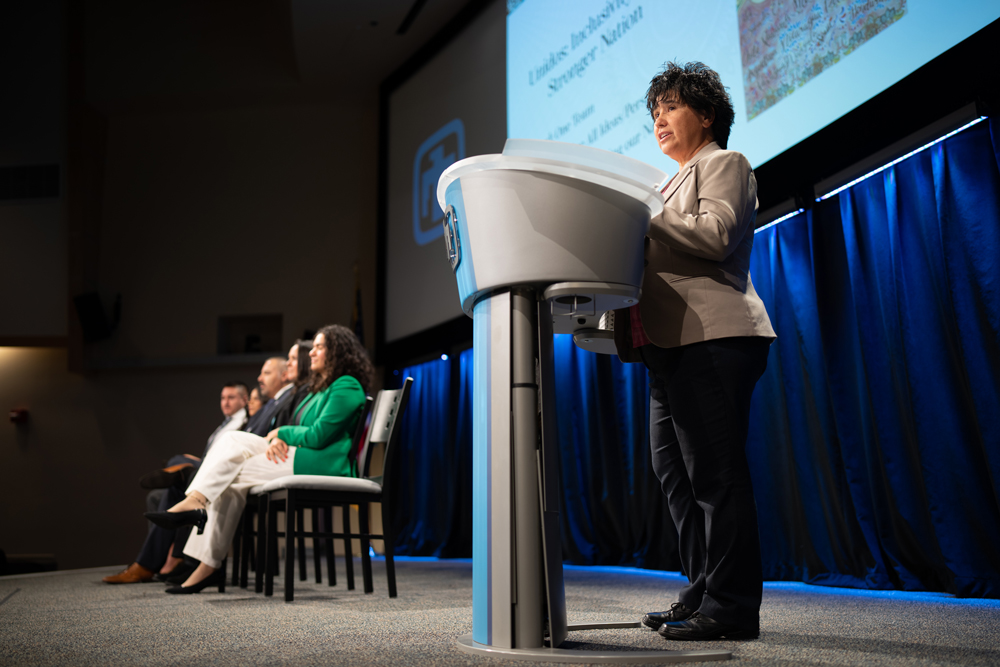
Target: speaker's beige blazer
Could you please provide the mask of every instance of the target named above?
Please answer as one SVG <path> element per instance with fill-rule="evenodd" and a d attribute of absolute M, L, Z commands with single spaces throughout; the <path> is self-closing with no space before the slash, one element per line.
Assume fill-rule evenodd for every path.
<path fill-rule="evenodd" d="M 665 193 L 666 200 L 663 212 L 652 219 L 645 243 L 645 267 L 639 308 L 644 329 L 648 338 L 658 347 L 669 348 L 725 337 L 750 336 L 776 338 L 763 303 L 755 291 L 750 279 L 749 270 L 757 205 L 755 177 L 746 158 L 738 152 L 723 150 L 713 141 L 700 150 L 671 181 Z M 615 340 L 620 359 L 627 362 L 641 361 L 632 345 L 630 318 L 628 308 L 615 312 Z"/>

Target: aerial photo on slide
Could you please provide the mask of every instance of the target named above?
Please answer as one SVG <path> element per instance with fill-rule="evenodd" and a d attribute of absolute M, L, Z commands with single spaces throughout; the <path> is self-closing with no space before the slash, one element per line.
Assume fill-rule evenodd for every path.
<path fill-rule="evenodd" d="M 738 0 L 737 4 L 744 85 L 748 120 L 762 113 L 831 66 L 904 17 L 907 12 L 907 0 Z"/>

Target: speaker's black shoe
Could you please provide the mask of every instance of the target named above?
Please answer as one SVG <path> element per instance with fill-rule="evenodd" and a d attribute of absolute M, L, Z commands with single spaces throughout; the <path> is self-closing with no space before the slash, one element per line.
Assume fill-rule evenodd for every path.
<path fill-rule="evenodd" d="M 755 639 L 759 638 L 759 628 L 746 629 L 720 623 L 698 612 L 694 612 L 690 617 L 685 620 L 677 622 L 666 622 L 659 627 L 658 633 L 666 639 L 684 641 L 705 641 L 719 639 L 742 640 Z"/>
<path fill-rule="evenodd" d="M 179 584 L 186 580 L 189 575 L 196 569 L 196 565 L 190 565 L 187 561 L 183 561 L 168 573 L 158 573 L 153 576 L 154 580 L 165 583 L 174 583 Z M 173 580 L 180 578 L 179 582 Z"/>
<path fill-rule="evenodd" d="M 660 612 L 651 612 L 644 615 L 642 619 L 643 624 L 655 630 L 665 623 L 682 621 L 688 618 L 695 612 L 679 602 L 675 602 L 671 606 L 669 610 Z"/>
<path fill-rule="evenodd" d="M 197 509 L 179 512 L 147 512 L 143 515 L 153 523 L 163 528 L 170 529 L 175 529 L 186 526 L 197 526 L 197 530 L 198 534 L 202 534 L 207 520 L 207 512 L 203 509 Z"/>
<path fill-rule="evenodd" d="M 180 585 L 166 589 L 165 592 L 169 594 L 195 594 L 208 587 L 213 586 L 217 586 L 223 581 L 225 574 L 223 570 L 219 569 L 192 586 L 187 587 Z"/>
<path fill-rule="evenodd" d="M 179 465 L 157 470 L 147 474 L 140 478 L 140 487 L 146 489 L 156 489 L 167 488 L 176 485 L 186 487 L 194 476 L 196 471 L 192 464 L 179 464 Z"/>

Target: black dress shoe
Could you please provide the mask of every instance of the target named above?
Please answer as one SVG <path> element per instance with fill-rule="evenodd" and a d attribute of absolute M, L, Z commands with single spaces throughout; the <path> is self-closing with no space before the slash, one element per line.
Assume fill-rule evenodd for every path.
<path fill-rule="evenodd" d="M 698 612 L 694 612 L 690 617 L 683 621 L 675 622 L 666 622 L 659 628 L 658 633 L 666 639 L 685 641 L 705 641 L 719 639 L 742 640 L 759 638 L 759 628 L 746 629 L 720 623 Z"/>
<path fill-rule="evenodd" d="M 185 560 L 180 563 L 168 573 L 156 573 L 153 577 L 154 580 L 165 583 L 172 583 L 179 584 L 186 580 L 197 566 L 189 564 Z M 173 581 L 179 577 L 183 577 L 178 581 Z"/>
<path fill-rule="evenodd" d="M 212 586 L 217 586 L 224 581 L 224 571 L 219 569 L 192 586 L 187 587 L 180 585 L 166 589 L 165 592 L 169 594 L 193 594 L 198 593 L 205 588 Z"/>
<path fill-rule="evenodd" d="M 189 511 L 175 512 L 147 512 L 143 515 L 153 523 L 163 528 L 170 529 L 175 529 L 186 526 L 197 526 L 197 530 L 198 534 L 202 534 L 207 520 L 207 512 L 203 509 L 198 509 Z"/>
<path fill-rule="evenodd" d="M 665 623 L 682 621 L 690 617 L 695 612 L 679 602 L 675 602 L 671 606 L 669 610 L 660 612 L 651 612 L 644 615 L 642 619 L 643 624 L 655 630 Z"/>

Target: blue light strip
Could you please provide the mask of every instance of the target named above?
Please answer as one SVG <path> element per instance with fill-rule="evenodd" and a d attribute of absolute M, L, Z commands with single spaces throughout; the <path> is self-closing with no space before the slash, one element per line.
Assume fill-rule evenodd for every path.
<path fill-rule="evenodd" d="M 813 595 L 844 596 L 866 597 L 901 602 L 923 602 L 932 604 L 976 607 L 1000 610 L 1000 600 L 977 598 L 958 598 L 951 594 L 938 592 L 860 589 L 811 584 L 789 581 L 765 581 L 763 586 L 766 591 L 784 590 Z M 565 571 L 596 572 L 612 574 L 631 575 L 663 579 L 668 581 L 686 584 L 688 579 L 680 572 L 653 570 L 624 566 L 591 566 L 573 565 L 568 563 L 563 566 Z"/>
<path fill-rule="evenodd" d="M 986 115 L 980 117 L 902 156 L 860 177 L 855 179 L 836 189 L 820 197 L 816 198 L 816 202 L 823 201 L 879 173 L 957 134 L 987 119 Z"/>
<path fill-rule="evenodd" d="M 981 116 L 966 124 L 892 161 L 853 180 L 822 196 L 815 199 L 817 203 L 832 197 L 849 188 L 927 149 L 987 119 L 987 116 Z M 758 233 L 804 212 L 804 208 L 799 208 L 772 221 L 756 229 L 754 233 Z"/>
<path fill-rule="evenodd" d="M 796 216 L 804 212 L 805 208 L 800 208 L 776 219 L 756 229 L 754 233 L 758 233 L 786 220 Z"/>
<path fill-rule="evenodd" d="M 942 605 L 965 606 L 1000 610 L 1000 600 L 980 598 L 958 598 L 951 594 L 939 592 L 859 589 L 820 585 L 789 581 L 764 581 L 764 589 L 772 591 L 791 591 L 804 594 L 865 597 L 903 602 L 923 602 Z M 687 577 L 680 572 L 653 570 L 624 566 L 589 566 L 564 563 L 564 571 L 626 575 L 632 575 L 660 579 L 681 584 L 687 584 Z M 402 556 L 396 555 L 393 560 L 398 563 L 407 563 L 438 562 L 446 564 L 472 564 L 472 558 L 447 558 Z M 383 555 L 376 558 L 384 559 Z"/>

